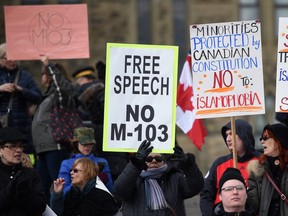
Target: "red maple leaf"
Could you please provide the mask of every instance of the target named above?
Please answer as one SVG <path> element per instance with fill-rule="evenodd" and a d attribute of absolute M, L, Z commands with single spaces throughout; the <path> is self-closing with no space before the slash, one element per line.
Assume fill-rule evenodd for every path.
<path fill-rule="evenodd" d="M 185 112 L 187 110 L 188 110 L 192 111 L 194 108 L 192 103 L 191 98 L 193 95 L 193 91 L 192 86 L 188 86 L 185 91 L 184 88 L 184 84 L 180 84 L 178 85 L 177 96 L 177 105 Z"/>

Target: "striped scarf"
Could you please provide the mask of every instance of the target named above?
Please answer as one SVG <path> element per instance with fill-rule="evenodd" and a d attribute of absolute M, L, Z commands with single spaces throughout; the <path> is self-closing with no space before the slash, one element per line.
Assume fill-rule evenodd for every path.
<path fill-rule="evenodd" d="M 145 180 L 145 188 L 146 202 L 146 206 L 148 210 L 156 210 L 168 208 L 169 206 L 165 198 L 162 190 L 159 185 L 157 181 L 157 179 L 161 177 L 164 172 L 166 172 L 167 168 L 167 164 L 164 164 L 164 165 L 158 168 L 148 169 L 147 171 L 143 171 L 140 176 L 144 178 Z"/>

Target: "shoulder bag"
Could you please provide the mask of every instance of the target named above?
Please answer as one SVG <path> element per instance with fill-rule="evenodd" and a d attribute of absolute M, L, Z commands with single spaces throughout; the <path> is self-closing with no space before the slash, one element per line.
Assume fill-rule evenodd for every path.
<path fill-rule="evenodd" d="M 9 120 L 9 115 L 12 108 L 13 100 L 15 92 L 11 93 L 8 104 L 7 109 L 7 113 L 1 116 L 0 117 L 0 123 L 2 126 L 3 127 L 8 127 L 9 123 L 8 124 Z M 20 70 L 18 70 L 16 75 L 14 83 L 17 84 L 19 79 Z"/>

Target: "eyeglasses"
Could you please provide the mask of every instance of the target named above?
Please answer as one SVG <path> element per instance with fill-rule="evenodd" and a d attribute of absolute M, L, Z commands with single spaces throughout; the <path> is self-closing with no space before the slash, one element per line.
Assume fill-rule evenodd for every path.
<path fill-rule="evenodd" d="M 77 173 L 80 171 L 82 171 L 82 170 L 75 168 L 73 169 L 71 169 L 70 172 L 74 171 L 72 172 Z"/>
<path fill-rule="evenodd" d="M 19 148 L 22 152 L 24 148 L 24 145 L 20 144 L 7 144 L 9 145 L 4 145 L 4 148 L 7 148 L 13 151 L 15 151 Z"/>
<path fill-rule="evenodd" d="M 163 160 L 164 159 L 160 156 L 159 156 L 151 157 L 153 156 L 149 156 L 146 158 L 146 162 L 152 162 L 154 158 L 156 161 L 157 162 L 162 162 Z"/>
<path fill-rule="evenodd" d="M 259 139 L 261 143 L 262 140 L 265 141 L 267 140 L 272 137 L 266 137 L 268 136 L 264 137 L 260 137 Z"/>
<path fill-rule="evenodd" d="M 221 191 L 230 192 L 234 190 L 235 188 L 237 191 L 241 191 L 245 189 L 246 188 L 242 185 L 239 185 L 235 186 L 229 186 L 221 189 Z"/>

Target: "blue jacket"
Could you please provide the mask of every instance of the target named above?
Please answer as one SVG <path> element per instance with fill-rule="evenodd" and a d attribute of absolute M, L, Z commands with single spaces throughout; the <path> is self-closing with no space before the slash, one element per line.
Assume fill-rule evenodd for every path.
<path fill-rule="evenodd" d="M 31 134 L 31 128 L 32 116 L 29 115 L 29 105 L 34 104 L 38 104 L 41 99 L 41 92 L 32 77 L 27 71 L 20 69 L 19 80 L 17 84 L 23 88 L 23 92 L 15 92 L 13 100 L 12 108 L 9 117 L 9 127 L 14 127 L 27 136 L 29 143 L 28 147 L 31 147 L 25 153 L 33 153 L 33 148 Z M 0 85 L 7 83 L 13 83 L 15 79 L 17 71 L 19 70 L 19 68 L 9 71 L 7 69 L 0 66 Z M 7 109 L 11 93 L 5 92 L 0 92 L 0 115 L 7 113 Z"/>
<path fill-rule="evenodd" d="M 110 190 L 108 191 L 113 192 L 113 183 L 110 171 L 109 165 L 106 159 L 98 157 L 96 157 L 92 154 L 85 156 L 82 154 L 78 153 L 73 155 L 72 158 L 65 160 L 62 161 L 58 177 L 60 178 L 60 177 L 65 179 L 64 190 L 64 194 L 65 194 L 70 190 L 72 185 L 71 182 L 71 178 L 70 171 L 74 162 L 76 159 L 85 157 L 90 159 L 96 163 L 97 164 L 100 162 L 104 162 L 105 164 L 102 172 L 106 173 L 108 177 L 108 182 L 104 185 Z"/>

